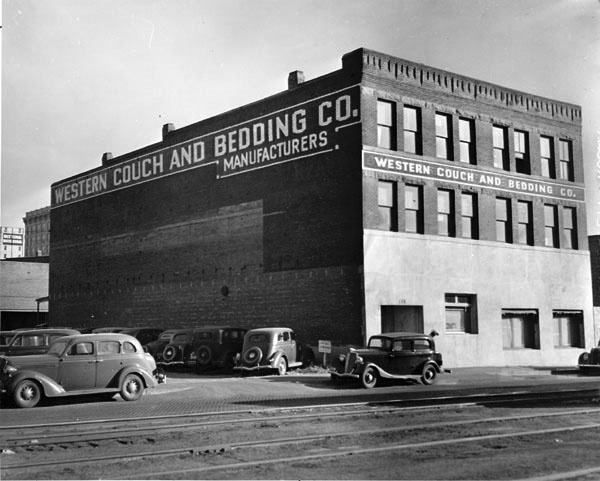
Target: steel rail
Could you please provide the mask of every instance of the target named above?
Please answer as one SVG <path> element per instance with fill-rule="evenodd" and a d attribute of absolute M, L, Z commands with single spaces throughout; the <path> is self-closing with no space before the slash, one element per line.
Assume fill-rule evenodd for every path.
<path fill-rule="evenodd" d="M 175 448 L 166 450 L 91 457 L 61 461 L 46 461 L 13 465 L 4 463 L 1 470 L 68 465 L 102 461 L 116 461 L 124 459 L 136 459 L 151 456 L 168 456 L 178 454 L 211 453 L 228 451 L 233 449 L 265 446 L 276 444 L 294 444 L 323 439 L 329 439 L 343 437 L 373 435 L 385 433 L 402 432 L 417 430 L 423 431 L 438 428 L 458 427 L 497 422 L 517 421 L 525 419 L 539 419 L 553 417 L 569 417 L 600 412 L 600 408 L 545 413 L 517 415 L 511 416 L 499 416 L 480 419 L 426 423 L 368 430 L 359 430 L 336 433 L 321 433 L 299 436 L 236 442 L 189 447 Z M 550 432 L 571 431 L 577 429 L 585 429 L 600 428 L 600 423 L 581 426 L 556 428 L 549 430 L 527 431 L 515 433 L 498 434 L 498 438 L 521 435 L 530 435 L 534 432 L 540 434 Z M 424 447 L 436 442 L 426 442 L 400 445 L 404 447 Z M 495 435 L 483 435 L 473 437 L 456 439 L 493 439 Z M 447 444 L 449 440 L 441 440 L 441 444 Z M 116 439 L 120 439 L 125 436 L 112 436 Z M 290 421 L 295 419 L 281 418 Z M 316 413 L 313 417 L 320 417 Z M 173 425 L 170 429 L 177 428 Z M 274 418 L 264 418 L 270 420 Z"/>
<path fill-rule="evenodd" d="M 64 434 L 31 434 L 4 438 L 0 438 L 0 445 L 10 447 L 23 447 L 32 445 L 32 437 L 35 437 L 35 446 L 43 445 L 118 439 L 152 434 L 158 431 L 169 430 L 191 430 L 220 425 L 228 425 L 232 423 L 256 423 L 277 421 L 298 422 L 312 418 L 329 418 L 349 416 L 366 416 L 383 413 L 390 413 L 406 411 L 402 406 L 376 409 L 343 411 L 337 412 L 300 414 L 262 417 L 251 417 L 232 420 L 227 419 L 180 424 L 165 424 L 133 428 L 129 427 L 118 429 L 109 428 L 79 432 L 72 432 Z M 529 419 L 533 415 L 522 415 L 499 418 L 489 418 L 463 423 L 468 424 L 479 422 L 487 422 L 522 419 Z M 588 408 L 569 412 L 573 415 L 599 413 L 600 408 Z M 563 412 L 539 414 L 535 416 L 540 418 L 563 415 Z M 421 427 L 444 426 L 444 423 L 418 425 Z M 449 422 L 448 427 L 456 424 Z"/>
<path fill-rule="evenodd" d="M 504 393 L 493 393 L 473 394 L 457 396 L 445 396 L 411 399 L 370 400 L 357 402 L 325 404 L 311 404 L 271 408 L 233 410 L 227 411 L 197 412 L 173 415 L 149 416 L 130 418 L 111 418 L 22 425 L 0 425 L 0 432 L 18 429 L 22 431 L 27 429 L 61 427 L 114 423 L 136 423 L 144 421 L 149 421 L 185 419 L 196 417 L 234 416 L 242 414 L 257 414 L 273 412 L 286 412 L 300 410 L 338 408 L 357 406 L 395 406 L 400 405 L 406 410 L 427 408 L 436 409 L 444 407 L 450 407 L 499 403 L 549 400 L 586 398 L 600 395 L 598 389 L 573 389 L 558 391 L 542 391 L 538 392 L 520 391 L 515 391 Z"/>

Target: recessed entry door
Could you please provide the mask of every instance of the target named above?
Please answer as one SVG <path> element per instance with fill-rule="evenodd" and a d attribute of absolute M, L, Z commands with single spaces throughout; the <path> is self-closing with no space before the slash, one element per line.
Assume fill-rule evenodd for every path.
<path fill-rule="evenodd" d="M 381 306 L 381 333 L 392 332 L 415 332 L 424 333 L 423 316 L 423 306 L 389 305 L 385 306 Z"/>

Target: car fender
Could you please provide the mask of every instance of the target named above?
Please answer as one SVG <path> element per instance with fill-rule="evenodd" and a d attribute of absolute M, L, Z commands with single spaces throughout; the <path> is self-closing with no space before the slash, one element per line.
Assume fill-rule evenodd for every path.
<path fill-rule="evenodd" d="M 278 365 L 279 360 L 283 357 L 285 357 L 283 352 L 281 351 L 277 351 L 269 357 L 269 362 L 270 366 L 275 367 Z"/>
<path fill-rule="evenodd" d="M 24 379 L 33 379 L 39 383 L 45 396 L 50 397 L 58 396 L 62 395 L 66 392 L 65 389 L 52 379 L 38 372 L 30 370 L 23 370 L 11 377 L 6 386 L 8 392 L 12 392 L 16 385 Z"/>
<path fill-rule="evenodd" d="M 152 373 L 148 373 L 146 369 L 142 368 L 139 366 L 127 366 L 121 370 L 118 374 L 117 381 L 117 387 L 120 387 L 125 376 L 132 373 L 138 375 L 142 378 L 145 387 L 148 388 L 154 387 L 158 384 Z"/>

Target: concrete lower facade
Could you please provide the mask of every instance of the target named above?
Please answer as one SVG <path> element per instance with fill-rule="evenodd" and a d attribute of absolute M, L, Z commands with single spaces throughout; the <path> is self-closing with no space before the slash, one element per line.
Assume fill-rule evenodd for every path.
<path fill-rule="evenodd" d="M 419 320 L 397 328 L 404 330 L 421 329 L 425 332 L 437 330 L 436 344 L 449 366 L 551 366 L 575 364 L 580 353 L 596 344 L 598 329 L 594 321 L 591 290 L 582 286 L 582 280 L 590 285 L 589 251 L 561 251 L 551 248 L 519 246 L 482 241 L 367 230 L 364 236 L 365 329 L 366 337 L 388 329 L 383 322 L 384 311 L 395 307 L 403 318 L 402 312 L 422 317 L 422 326 L 418 325 Z M 446 329 L 446 297 L 448 293 L 471 295 L 475 305 L 473 333 Z M 516 312 L 538 318 L 532 347 L 507 347 L 506 318 Z M 583 318 L 582 332 L 578 334 L 577 346 L 557 346 L 557 314 L 576 313 Z"/>

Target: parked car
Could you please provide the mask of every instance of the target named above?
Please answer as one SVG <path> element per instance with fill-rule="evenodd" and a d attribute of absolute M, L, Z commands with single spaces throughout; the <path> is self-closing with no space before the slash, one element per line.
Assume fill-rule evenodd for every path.
<path fill-rule="evenodd" d="M 144 346 L 145 350 L 151 354 L 154 358 L 157 363 L 162 362 L 162 357 L 163 351 L 166 345 L 170 343 L 174 334 L 181 330 L 175 329 L 169 329 L 163 331 L 156 340 L 152 341 L 148 343 Z"/>
<path fill-rule="evenodd" d="M 150 342 L 155 341 L 165 329 L 160 328 L 148 327 L 135 327 L 133 328 L 127 328 L 118 332 L 120 333 L 129 335 L 136 338 L 143 347 Z"/>
<path fill-rule="evenodd" d="M 169 343 L 163 348 L 162 355 L 161 364 L 166 365 L 185 364 L 189 357 L 192 349 L 193 335 L 193 329 L 183 329 L 177 331 L 173 334 Z"/>
<path fill-rule="evenodd" d="M 47 352 L 50 345 L 53 341 L 61 337 L 75 334 L 79 334 L 79 331 L 71 329 L 34 329 L 32 330 L 18 331 L 7 346 L 0 346 L 0 355 L 20 356 L 23 355 L 42 354 Z"/>
<path fill-rule="evenodd" d="M 581 354 L 578 359 L 578 365 L 579 371 L 583 374 L 600 374 L 600 342 L 598 346 L 591 349 L 590 352 L 586 352 Z"/>
<path fill-rule="evenodd" d="M 280 327 L 272 327 L 249 330 L 245 335 L 241 354 L 236 357 L 236 364 L 234 368 L 243 374 L 250 371 L 275 370 L 277 374 L 282 375 L 290 369 L 308 365 L 314 361 L 314 352 L 308 347 L 304 347 L 297 344 L 295 334 L 292 329 Z"/>
<path fill-rule="evenodd" d="M 112 397 L 117 391 L 125 401 L 133 401 L 139 399 L 146 388 L 151 388 L 164 381 L 164 375 L 158 371 L 153 357 L 144 351 L 139 341 L 129 335 L 115 334 L 79 334 L 63 337 L 54 341 L 46 354 L 33 355 L 14 357 L 10 356 L 0 357 L 0 389 L 2 394 L 10 396 L 18 408 L 30 408 L 36 406 L 43 396 L 50 398 L 65 396 L 89 394 L 105 394 Z"/>
<path fill-rule="evenodd" d="M 18 331 L 0 331 L 0 346 L 4 346 L 8 345 L 14 336 Z"/>
<path fill-rule="evenodd" d="M 403 379 L 409 377 L 418 377 L 423 384 L 429 385 L 435 382 L 438 374 L 442 372 L 442 355 L 435 350 L 433 336 L 438 334 L 434 330 L 431 335 L 419 333 L 402 332 L 386 333 L 373 336 L 369 339 L 367 348 L 363 349 L 350 348 L 348 352 L 340 355 L 338 359 L 333 362 L 329 369 L 332 380 L 338 382 L 347 379 L 359 380 L 364 388 L 374 388 L 379 379 Z"/>
<path fill-rule="evenodd" d="M 234 366 L 236 356 L 241 352 L 245 333 L 247 329 L 235 327 L 205 327 L 194 330 L 193 339 L 193 345 L 186 363 L 195 365 L 196 370 L 200 372 L 213 367 L 231 370 Z"/>
<path fill-rule="evenodd" d="M 118 333 L 125 329 L 128 329 L 125 327 L 103 327 L 99 328 L 95 328 L 91 330 L 91 333 Z"/>

